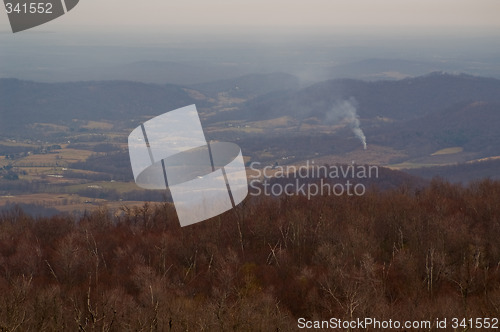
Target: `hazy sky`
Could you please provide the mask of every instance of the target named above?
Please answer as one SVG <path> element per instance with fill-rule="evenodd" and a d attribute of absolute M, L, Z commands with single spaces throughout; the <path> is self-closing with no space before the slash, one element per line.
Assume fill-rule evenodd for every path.
<path fill-rule="evenodd" d="M 214 26 L 218 25 L 247 26 L 336 26 L 342 25 L 357 26 L 396 26 L 409 25 L 430 27 L 438 25 L 451 26 L 500 26 L 500 0 L 175 0 L 150 0 L 146 1 L 118 0 L 82 0 L 72 12 L 44 27 L 56 29 L 63 26 L 127 25 L 132 26 L 169 26 L 173 25 L 194 26 Z M 0 17 L 0 22 L 6 23 L 7 17 L 4 12 Z"/>

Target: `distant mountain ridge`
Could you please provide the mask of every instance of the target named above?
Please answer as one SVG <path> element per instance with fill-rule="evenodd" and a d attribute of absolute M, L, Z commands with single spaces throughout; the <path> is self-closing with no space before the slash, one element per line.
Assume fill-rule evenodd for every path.
<path fill-rule="evenodd" d="M 295 76 L 281 73 L 247 75 L 236 78 L 189 86 L 189 89 L 200 91 L 202 96 L 224 92 L 231 92 L 232 96 L 250 98 L 244 104 L 233 112 L 223 112 L 226 119 L 244 119 L 261 120 L 283 116 L 302 118 L 313 116 L 321 117 L 337 101 L 353 97 L 358 101 L 358 113 L 361 118 L 372 118 L 381 116 L 398 120 L 409 120 L 439 111 L 458 103 L 482 101 L 487 102 L 500 102 L 500 80 L 466 75 L 452 75 L 438 72 L 415 78 L 408 78 L 396 81 L 380 81 L 370 82 L 348 79 L 338 79 L 321 82 L 296 91 L 299 83 Z M 72 118 L 94 119 L 92 120 L 121 118 L 124 114 L 161 114 L 162 111 L 194 103 L 202 107 L 211 105 L 205 98 L 194 98 L 185 86 L 169 84 L 164 85 L 133 82 L 129 81 L 98 81 L 55 83 L 41 83 L 11 79 L 0 79 L 0 115 L 8 120 L 9 114 L 22 115 L 36 121 L 42 119 L 51 121 Z"/>
<path fill-rule="evenodd" d="M 500 125 L 500 103 L 484 102 L 475 102 L 467 103 L 463 102 L 449 107 L 437 112 L 427 114 L 419 118 L 400 122 L 380 128 L 368 128 L 366 131 L 372 143 L 404 150 L 411 156 L 429 155 L 438 150 L 450 147 L 461 147 L 465 153 L 471 154 L 470 158 L 481 158 L 491 156 L 500 155 L 500 133 L 498 129 Z"/>
<path fill-rule="evenodd" d="M 265 74 L 255 74 L 245 75 L 240 77 L 199 84 L 190 85 L 191 88 L 213 95 L 219 93 L 226 93 L 233 97 L 247 98 L 252 98 L 257 96 L 264 95 L 276 91 L 284 91 L 295 90 L 299 88 L 300 84 L 299 80 L 296 76 L 289 74 L 278 72 L 277 73 Z"/>
<path fill-rule="evenodd" d="M 146 117 L 158 115 L 173 109 L 195 103 L 206 123 L 236 121 L 260 121 L 286 117 L 298 122 L 311 118 L 322 123 L 335 103 L 352 97 L 356 100 L 357 114 L 370 143 L 405 151 L 410 156 L 428 155 L 438 149 L 454 146 L 461 146 L 465 152 L 474 152 L 474 157 L 486 157 L 500 152 L 500 136 L 497 129 L 500 125 L 500 80 L 464 75 L 453 75 L 437 72 L 423 76 L 393 81 L 367 82 L 349 79 L 330 80 L 296 90 L 299 83 L 294 76 L 282 73 L 246 75 L 238 78 L 191 86 L 150 84 L 124 81 L 102 81 L 55 83 L 39 83 L 14 79 L 0 79 L 0 127 L 3 135 L 18 131 L 33 123 L 51 123 L 58 124 L 78 119 L 84 120 L 126 122 L 128 127 L 134 127 Z M 221 93 L 225 94 L 230 107 L 221 111 L 226 105 L 219 105 L 216 96 Z M 232 103 L 231 98 L 239 98 L 245 102 Z"/>
<path fill-rule="evenodd" d="M 204 106 L 203 100 L 193 98 L 185 88 L 175 85 L 165 85 L 151 84 L 123 81 L 102 81 L 55 83 L 41 83 L 11 79 L 0 79 L 0 129 L 9 131 L 9 129 L 22 127 L 24 125 L 38 122 L 49 123 L 59 123 L 73 119 L 94 120 L 133 120 L 145 115 L 157 115 L 173 109 L 195 103 Z"/>
<path fill-rule="evenodd" d="M 441 110 L 457 103 L 479 101 L 500 102 L 500 80 L 466 75 L 453 75 L 439 72 L 413 78 L 408 78 L 396 81 L 382 81 L 368 82 L 350 79 L 339 79 L 322 82 L 298 91 L 274 96 L 268 95 L 256 98 L 247 102 L 234 117 L 260 120 L 287 115 L 297 118 L 305 118 L 311 116 L 321 117 L 338 101 L 354 97 L 359 104 L 358 113 L 361 118 L 373 118 L 379 116 L 401 120 L 408 120 Z"/>

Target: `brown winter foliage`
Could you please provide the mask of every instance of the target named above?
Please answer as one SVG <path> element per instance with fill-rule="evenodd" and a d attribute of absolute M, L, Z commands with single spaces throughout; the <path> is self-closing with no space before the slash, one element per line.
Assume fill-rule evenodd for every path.
<path fill-rule="evenodd" d="M 122 216 L 114 217 L 104 208 L 76 220 L 62 216 L 34 219 L 15 209 L 0 216 L 0 331 L 285 331 L 296 330 L 298 317 L 316 320 L 374 317 L 380 320 L 434 320 L 438 318 L 500 317 L 500 182 L 484 181 L 465 187 L 434 180 L 429 186 L 418 191 L 401 189 L 381 192 L 372 190 L 362 197 L 316 197 L 308 201 L 305 197 L 247 198 L 243 205 L 216 218 L 188 227 L 180 228 L 173 205 L 167 204 L 155 206 L 147 204 L 135 209 L 124 208 Z"/>

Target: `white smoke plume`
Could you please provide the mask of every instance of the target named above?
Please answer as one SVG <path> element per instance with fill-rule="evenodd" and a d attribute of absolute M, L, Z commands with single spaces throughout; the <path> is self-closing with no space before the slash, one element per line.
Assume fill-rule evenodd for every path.
<path fill-rule="evenodd" d="M 351 98 L 336 103 L 332 108 L 326 115 L 326 121 L 331 122 L 346 121 L 355 135 L 361 142 L 365 151 L 367 147 L 366 138 L 364 133 L 360 127 L 360 123 L 356 108 L 357 102 L 352 96 Z"/>

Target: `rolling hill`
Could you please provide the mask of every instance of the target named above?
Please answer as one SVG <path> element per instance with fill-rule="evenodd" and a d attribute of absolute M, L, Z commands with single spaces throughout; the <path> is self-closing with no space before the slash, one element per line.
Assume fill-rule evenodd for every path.
<path fill-rule="evenodd" d="M 460 102 L 486 101 L 495 102 L 500 102 L 500 80 L 464 75 L 452 75 L 438 72 L 414 78 L 409 78 L 396 81 L 380 81 L 370 82 L 348 79 L 340 79 L 321 82 L 296 92 L 280 93 L 273 93 L 250 100 L 234 114 L 225 114 L 235 119 L 242 118 L 251 120 L 276 118 L 285 115 L 297 118 L 318 117 L 324 116 L 338 100 L 348 99 L 352 97 L 356 99 L 359 105 L 358 113 L 361 118 L 369 118 L 384 117 L 396 120 L 404 120 L 415 119 L 424 115 L 436 112 Z"/>
<path fill-rule="evenodd" d="M 105 120 L 121 122 L 126 121 L 131 121 L 131 127 L 140 117 L 157 115 L 176 108 L 195 103 L 202 108 L 206 105 L 205 98 L 199 94 L 193 95 L 190 90 L 181 86 L 151 84 L 123 81 L 110 81 L 55 83 L 41 83 L 11 79 L 0 79 L 0 128 L 4 134 L 12 133 L 29 124 L 38 123 L 48 123 L 57 124 L 66 123 L 75 119 L 92 120 L 96 121 Z"/>

